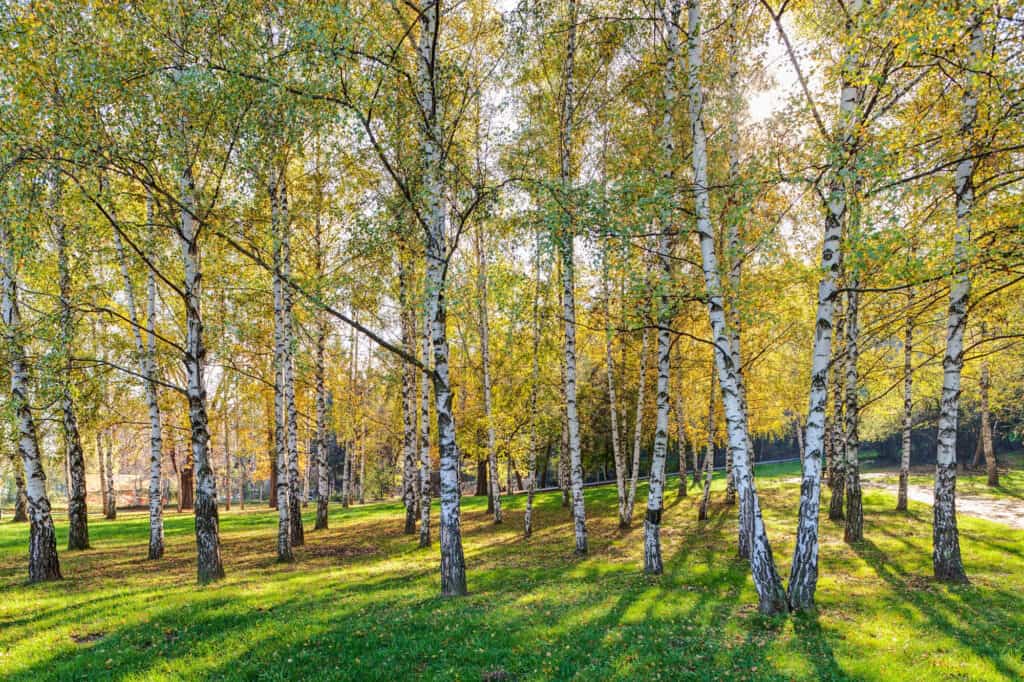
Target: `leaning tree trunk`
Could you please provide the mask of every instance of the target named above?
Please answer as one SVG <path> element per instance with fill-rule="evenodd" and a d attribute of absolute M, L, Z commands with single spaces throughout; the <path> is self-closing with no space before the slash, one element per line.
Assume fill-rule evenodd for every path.
<path fill-rule="evenodd" d="M 276 479 L 272 482 L 275 492 L 278 514 L 277 547 L 277 561 L 282 562 L 293 562 L 290 492 L 287 441 L 286 377 L 285 366 L 287 362 L 284 284 L 282 276 L 284 270 L 283 223 L 285 219 L 281 202 L 280 180 L 275 173 L 271 176 L 268 186 L 270 201 L 274 264 L 275 270 L 272 284 L 274 301 L 274 350 L 273 361 L 275 377 L 274 390 L 274 442 Z"/>
<path fill-rule="evenodd" d="M 500 479 L 498 469 L 496 446 L 496 435 L 493 420 L 492 391 L 490 367 L 489 323 L 487 311 L 487 293 L 488 289 L 487 272 L 487 260 L 481 230 L 478 228 L 475 242 L 476 248 L 477 270 L 478 306 L 484 415 L 487 426 L 487 444 L 490 485 L 490 503 L 493 513 L 493 520 L 496 525 L 502 522 Z"/>
<path fill-rule="evenodd" d="M 993 445 L 992 428 L 990 421 L 989 394 L 991 379 L 987 355 L 982 361 L 980 387 L 980 409 L 981 413 L 980 440 L 986 464 L 988 486 L 998 486 L 999 482 L 997 466 Z M 982 338 L 987 335 L 986 324 L 982 323 Z"/>
<path fill-rule="evenodd" d="M 7 362 L 11 378 L 11 406 L 15 414 L 18 428 L 17 446 L 27 480 L 25 486 L 27 509 L 30 525 L 29 548 L 29 582 L 35 582 L 61 579 L 61 575 L 56 545 L 56 539 L 50 504 L 46 491 L 46 478 L 39 449 L 35 424 L 29 401 L 29 388 L 30 376 L 21 337 L 21 322 L 17 299 L 17 283 L 15 277 L 15 262 L 11 237 L 5 219 L 0 221 L 0 245 L 2 261 L 2 305 L 0 305 L 7 344 Z"/>
<path fill-rule="evenodd" d="M 55 168 L 51 170 L 49 207 L 56 236 L 60 298 L 60 350 L 65 361 L 60 381 L 60 398 L 68 475 L 68 517 L 69 523 L 68 550 L 88 549 L 89 545 L 84 456 L 71 390 L 70 379 L 72 372 L 72 348 L 74 341 L 74 323 L 71 302 L 71 280 L 67 249 L 66 226 L 61 210 L 61 186 L 59 170 Z"/>
<path fill-rule="evenodd" d="M 971 282 L 969 268 L 971 233 L 971 215 L 974 203 L 974 173 L 976 160 L 972 152 L 977 110 L 977 96 L 974 90 L 975 76 L 968 72 L 961 105 L 961 132 L 967 152 L 955 169 L 956 223 L 954 252 L 955 274 L 950 296 L 945 355 L 943 359 L 943 380 L 939 419 L 933 514 L 933 568 L 936 579 L 952 582 L 968 582 L 961 557 L 955 508 L 957 423 L 963 358 L 963 338 L 966 325 Z M 971 17 L 970 59 L 974 64 L 980 59 L 983 43 L 980 14 Z"/>
<path fill-rule="evenodd" d="M 624 529 L 631 526 L 640 467 L 641 446 L 643 423 L 643 416 L 645 409 L 645 396 L 649 330 L 645 323 L 641 336 L 641 345 L 639 355 L 639 369 L 636 414 L 634 424 L 634 435 L 629 487 L 626 504 L 625 517 L 620 517 L 619 527 Z"/>
<path fill-rule="evenodd" d="M 908 292 L 908 312 L 906 322 L 904 340 L 904 400 L 901 459 L 900 463 L 897 507 L 897 511 L 906 511 L 908 507 L 908 483 L 911 454 L 911 444 L 913 420 L 912 406 L 913 372 L 912 362 L 913 342 L 913 318 L 911 312 L 914 300 L 914 289 L 910 288 Z"/>
<path fill-rule="evenodd" d="M 439 0 L 423 0 L 420 5 L 420 31 L 417 44 L 417 100 L 422 115 L 423 193 L 426 198 L 426 255 L 427 295 L 434 360 L 434 390 L 437 415 L 441 497 L 440 512 L 441 591 L 444 596 L 458 596 L 467 594 L 465 561 L 462 547 L 460 511 L 459 466 L 449 370 L 449 347 L 447 333 L 447 305 L 445 295 L 445 279 L 448 260 L 446 200 L 443 181 L 443 132 L 439 98 L 439 39 L 441 14 Z"/>
<path fill-rule="evenodd" d="M 729 352 L 731 342 L 726 322 L 714 235 L 710 218 L 707 144 L 703 121 L 704 96 L 700 79 L 701 59 L 701 17 L 699 0 L 689 0 L 688 9 L 689 61 L 689 104 L 692 141 L 693 181 L 697 232 L 699 236 L 705 282 L 709 304 L 709 313 L 716 350 L 715 355 L 728 433 L 729 446 L 732 451 L 736 484 L 742 514 L 744 505 L 750 504 L 751 529 L 750 562 L 755 588 L 758 594 L 760 611 L 766 615 L 787 611 L 785 595 L 775 565 L 762 517 L 749 463 L 747 421 L 743 413 L 736 374 L 737 369 Z"/>
<path fill-rule="evenodd" d="M 672 284 L 672 251 L 674 239 L 674 215 L 677 202 L 675 175 L 674 113 L 677 92 L 675 71 L 679 53 L 679 32 L 678 21 L 681 10 L 681 0 L 669 0 L 662 5 L 667 57 L 664 70 L 663 89 L 664 111 L 660 134 L 664 168 L 661 176 L 669 189 L 672 202 L 662 213 L 661 228 L 657 244 L 657 254 L 661 278 L 658 294 L 658 308 L 656 410 L 655 430 L 650 473 L 647 510 L 644 527 L 644 541 L 645 573 L 658 575 L 663 572 L 660 539 L 660 528 L 663 509 L 670 401 L 669 397 L 672 311 L 669 295 Z"/>
<path fill-rule="evenodd" d="M 204 345 L 201 309 L 201 284 L 200 255 L 198 239 L 200 226 L 195 213 L 194 182 L 191 169 L 186 167 L 181 176 L 182 205 L 180 235 L 184 272 L 184 301 L 186 312 L 186 342 L 184 352 L 191 433 L 191 449 L 195 471 L 195 528 L 197 552 L 197 574 L 199 583 L 207 583 L 225 577 L 220 552 L 216 481 L 210 462 L 208 425 L 204 371 L 206 350 Z"/>
<path fill-rule="evenodd" d="M 558 241 L 562 264 L 565 376 L 565 404 L 568 439 L 569 471 L 575 539 L 575 553 L 582 556 L 588 552 L 583 483 L 583 471 L 580 446 L 580 429 L 577 398 L 576 317 L 575 304 L 574 219 L 570 208 L 564 218 Z M 568 0 L 568 28 L 563 77 L 563 88 L 559 148 L 561 187 L 567 203 L 572 190 L 572 140 L 575 111 L 574 95 L 577 5 L 576 0 Z"/>
<path fill-rule="evenodd" d="M 147 274 L 147 312 L 146 329 L 147 337 L 144 343 L 126 256 L 120 233 L 114 230 L 114 242 L 120 266 L 124 289 L 135 345 L 137 360 L 144 383 L 150 420 L 150 458 L 149 513 L 150 526 L 148 558 L 154 560 L 161 558 L 164 552 L 164 534 L 162 514 L 163 510 L 160 485 L 162 476 L 162 434 L 161 417 L 156 382 L 155 316 L 156 312 L 156 286 L 155 275 L 150 268 Z M 152 197 L 147 196 L 146 211 L 149 234 L 152 239 L 154 221 Z"/>

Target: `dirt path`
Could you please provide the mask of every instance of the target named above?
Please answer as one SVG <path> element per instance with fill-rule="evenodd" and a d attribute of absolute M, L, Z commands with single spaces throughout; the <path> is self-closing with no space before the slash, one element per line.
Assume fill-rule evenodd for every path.
<path fill-rule="evenodd" d="M 1002 523 L 1016 529 L 1024 530 L 1024 501 L 1014 498 L 1001 499 L 957 494 L 956 501 L 956 511 L 960 514 Z M 883 480 L 889 475 L 882 473 L 862 474 L 862 485 L 869 488 L 885 490 L 895 495 L 898 493 L 897 485 Z M 930 487 L 918 485 L 908 485 L 908 499 L 933 505 L 933 491 Z"/>

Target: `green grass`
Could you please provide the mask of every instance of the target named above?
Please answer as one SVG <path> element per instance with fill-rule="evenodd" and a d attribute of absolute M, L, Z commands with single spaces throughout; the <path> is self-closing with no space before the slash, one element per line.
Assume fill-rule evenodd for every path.
<path fill-rule="evenodd" d="M 1000 453 L 997 457 L 999 472 L 999 485 L 994 487 L 987 485 L 987 476 L 983 464 L 980 470 L 957 471 L 957 494 L 991 498 L 1014 498 L 1024 501 L 1024 451 L 1009 453 Z M 934 467 L 914 467 L 908 480 L 909 484 L 931 488 L 934 484 Z M 885 470 L 887 475 L 882 479 L 887 483 L 894 485 L 898 484 L 898 472 L 888 466 Z"/>
<path fill-rule="evenodd" d="M 64 582 L 26 586 L 27 527 L 4 523 L 0 530 L 0 678 L 23 680 L 249 679 L 449 680 L 822 679 L 1020 679 L 1024 674 L 1024 533 L 983 521 L 961 517 L 961 540 L 971 586 L 949 587 L 930 580 L 930 511 L 917 504 L 905 516 L 892 511 L 893 498 L 882 492 L 866 492 L 865 542 L 852 547 L 843 543 L 841 528 L 823 519 L 817 617 L 759 617 L 747 565 L 734 559 L 735 509 L 716 504 L 709 522 L 696 522 L 697 490 L 677 501 L 673 486 L 663 528 L 666 575 L 656 578 L 642 576 L 642 529 L 617 530 L 613 487 L 587 490 L 591 556 L 574 559 L 571 525 L 556 493 L 539 497 L 535 537 L 521 539 L 523 496 L 506 500 L 506 523 L 496 527 L 487 521 L 483 499 L 466 498 L 462 509 L 471 596 L 458 599 L 438 598 L 438 549 L 417 550 L 415 539 L 403 535 L 400 507 L 393 502 L 331 512 L 331 531 L 311 532 L 292 566 L 274 562 L 275 516 L 266 510 L 222 514 L 222 533 L 227 579 L 209 588 L 196 587 L 191 517 L 171 513 L 167 520 L 167 558 L 159 562 L 145 561 L 146 518 L 130 514 L 115 522 L 91 519 L 92 551 L 61 554 Z M 758 469 L 764 513 L 781 571 L 786 575 L 792 548 L 798 485 L 782 482 L 796 470 L 790 464 L 772 470 Z"/>

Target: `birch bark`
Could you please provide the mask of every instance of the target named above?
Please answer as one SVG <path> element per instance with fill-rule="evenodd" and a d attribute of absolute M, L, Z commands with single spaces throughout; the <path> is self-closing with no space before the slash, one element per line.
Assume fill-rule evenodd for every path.
<path fill-rule="evenodd" d="M 39 449 L 35 423 L 30 407 L 30 375 L 21 338 L 21 321 L 18 301 L 15 259 L 12 241 L 6 219 L 0 219 L 0 245 L 2 298 L 0 305 L 7 345 L 7 361 L 10 373 L 11 403 L 16 416 L 18 436 L 17 445 L 25 476 L 25 497 L 28 519 L 30 523 L 29 544 L 29 582 L 35 582 L 62 579 L 60 569 L 50 503 L 46 491 L 46 478 Z"/>
<path fill-rule="evenodd" d="M 902 432 L 902 443 L 898 490 L 897 511 L 906 511 L 908 507 L 908 486 L 913 420 L 913 371 L 912 362 L 914 325 L 912 315 L 908 312 L 905 325 L 903 349 L 904 355 L 903 427 Z M 914 288 L 910 288 L 908 292 L 908 311 L 912 309 L 915 296 Z"/>
<path fill-rule="evenodd" d="M 668 0 L 660 4 L 666 43 L 666 60 L 663 79 L 664 114 L 660 133 L 663 169 L 662 178 L 671 189 L 672 203 L 664 213 L 656 251 L 660 269 L 657 321 L 658 372 L 656 388 L 656 412 L 655 429 L 644 532 L 645 573 L 658 575 L 663 572 L 660 539 L 660 527 L 663 510 L 670 402 L 669 398 L 672 309 L 670 302 L 670 290 L 672 286 L 672 263 L 671 254 L 674 243 L 675 226 L 674 222 L 677 199 L 675 188 L 675 166 L 674 115 L 677 95 L 676 66 L 679 56 L 679 29 L 678 22 L 681 11 L 681 0 Z"/>
<path fill-rule="evenodd" d="M 477 228 L 475 241 L 477 265 L 478 313 L 481 350 L 481 361 L 484 415 L 487 423 L 487 441 L 491 504 L 493 508 L 493 520 L 496 525 L 502 522 L 500 479 L 498 469 L 496 446 L 496 436 L 493 421 L 492 388 L 491 382 L 490 363 L 489 324 L 487 309 L 488 284 L 486 252 L 481 228 Z"/>
<path fill-rule="evenodd" d="M 149 512 L 150 528 L 148 558 L 154 560 L 161 558 L 164 552 L 164 533 L 162 516 L 163 508 L 161 493 L 162 463 L 162 424 L 156 382 L 156 353 L 155 340 L 156 290 L 155 276 L 151 269 L 147 272 L 147 301 L 146 338 L 144 342 L 126 256 L 120 233 L 115 229 L 114 238 L 135 345 L 137 360 L 144 383 L 150 422 L 150 457 Z M 151 240 L 154 228 L 152 197 L 147 195 L 146 210 L 148 231 Z"/>
<path fill-rule="evenodd" d="M 818 573 L 818 543 L 822 455 L 828 390 L 829 359 L 837 356 L 832 351 L 833 307 L 839 294 L 837 284 L 841 270 L 842 227 L 847 210 L 846 175 L 857 174 L 854 150 L 857 116 L 863 93 L 853 80 L 856 56 L 848 46 L 844 52 L 839 114 L 839 136 L 832 154 L 832 171 L 826 208 L 821 268 L 823 275 L 819 285 L 814 344 L 812 354 L 812 374 L 805 442 L 806 453 L 802 470 L 801 498 L 796 542 L 791 570 L 788 597 L 791 609 L 805 611 L 813 610 Z M 842 512 L 842 475 L 834 470 L 830 518 Z M 852 302 L 847 342 L 852 341 L 856 353 L 855 290 L 850 291 Z M 844 446 L 840 448 L 833 438 L 833 463 L 846 469 L 844 461 L 849 455 Z M 842 412 L 841 391 L 836 385 L 833 424 L 838 432 Z M 853 0 L 846 26 L 847 37 L 852 34 L 854 19 L 861 9 L 861 0 Z M 853 358 L 853 406 L 856 413 L 856 370 Z M 851 365 L 847 362 L 848 381 Z M 856 428 L 856 414 L 852 422 Z"/>
<path fill-rule="evenodd" d="M 751 528 L 750 562 L 755 588 L 758 594 L 760 611 L 765 614 L 785 612 L 787 608 L 784 592 L 777 572 L 761 514 L 748 459 L 748 434 L 736 377 L 736 370 L 730 350 L 731 345 L 722 298 L 722 291 L 709 206 L 708 158 L 703 120 L 703 88 L 700 80 L 701 58 L 701 13 L 699 0 L 688 0 L 688 43 L 689 108 L 693 148 L 692 152 L 696 229 L 699 236 L 705 282 L 709 301 L 709 313 L 716 350 L 715 357 L 723 399 L 730 448 L 733 454 L 735 479 L 741 505 L 750 504 Z"/>
<path fill-rule="evenodd" d="M 203 328 L 201 312 L 201 280 L 199 238 L 200 224 L 196 217 L 195 187 L 191 168 L 186 165 L 180 176 L 180 191 L 182 200 L 181 223 L 179 230 L 184 271 L 184 286 L 186 317 L 186 340 L 184 356 L 191 431 L 191 449 L 195 471 L 195 529 L 197 549 L 197 574 L 200 583 L 207 583 L 225 577 L 220 552 L 216 481 L 210 462 L 209 440 L 204 369 L 206 350 L 203 338 Z"/>
<path fill-rule="evenodd" d="M 634 509 L 641 457 L 641 446 L 643 422 L 643 416 L 645 409 L 645 401 L 649 328 L 645 325 L 641 335 L 641 345 L 639 353 L 639 369 L 636 414 L 634 425 L 633 449 L 625 518 L 620 520 L 620 528 L 627 528 L 631 526 Z"/>
<path fill-rule="evenodd" d="M 417 47 L 417 99 L 422 116 L 423 188 L 427 203 L 426 258 L 428 314 L 430 319 L 434 362 L 434 391 L 438 425 L 438 441 L 440 456 L 441 511 L 440 518 L 441 592 L 443 596 L 459 596 L 467 593 L 465 564 L 461 534 L 459 474 L 459 454 L 457 450 L 449 366 L 449 347 L 447 333 L 447 305 L 445 295 L 445 279 L 448 260 L 446 199 L 444 195 L 441 103 L 436 96 L 438 92 L 440 66 L 439 62 L 440 0 L 424 0 L 420 3 L 419 32 Z"/>
<path fill-rule="evenodd" d="M 68 517 L 69 523 L 68 550 L 89 549 L 89 540 L 85 480 L 85 470 L 84 457 L 71 390 L 70 379 L 72 371 L 72 346 L 74 342 L 74 321 L 71 302 L 71 274 L 68 260 L 66 226 L 61 206 L 62 188 L 60 172 L 56 167 L 50 171 L 50 186 L 49 207 L 51 222 L 56 237 L 60 307 L 60 349 L 65 361 L 60 381 L 60 394 L 65 450 L 68 474 Z"/>
<path fill-rule="evenodd" d="M 577 395 L 574 236 L 574 220 L 571 211 L 564 218 L 558 241 L 562 264 L 565 376 L 565 404 L 568 440 L 569 472 L 576 555 L 585 555 L 588 550 L 585 511 Z M 572 142 L 575 113 L 575 64 L 577 13 L 577 0 L 568 0 L 566 50 L 563 68 L 563 95 L 561 104 L 559 152 L 560 166 L 560 182 L 567 199 L 572 190 Z"/>
<path fill-rule="evenodd" d="M 268 181 L 268 191 L 270 202 L 274 265 L 275 269 L 272 282 L 274 302 L 274 354 L 273 359 L 275 379 L 274 388 L 274 442 L 276 479 L 272 481 L 275 490 L 278 514 L 277 562 L 293 562 L 290 492 L 287 444 L 286 379 L 285 366 L 287 362 L 285 327 L 284 270 L 283 223 L 285 219 L 281 203 L 280 180 L 273 170 Z"/>
<path fill-rule="evenodd" d="M 976 161 L 973 155 L 978 98 L 975 91 L 976 77 L 972 71 L 965 74 L 967 81 L 961 100 L 961 133 L 966 153 L 955 169 L 954 186 L 956 202 L 956 229 L 954 237 L 954 280 L 951 287 L 945 351 L 943 362 L 943 379 L 938 428 L 937 460 L 934 492 L 933 557 L 934 574 L 937 579 L 950 582 L 968 582 L 961 557 L 955 507 L 956 475 L 956 441 L 963 355 L 963 336 L 966 325 L 971 283 L 969 267 L 969 251 L 971 239 L 971 216 L 974 206 L 974 174 Z M 982 17 L 975 13 L 971 16 L 969 56 L 972 65 L 980 60 L 983 47 Z"/>

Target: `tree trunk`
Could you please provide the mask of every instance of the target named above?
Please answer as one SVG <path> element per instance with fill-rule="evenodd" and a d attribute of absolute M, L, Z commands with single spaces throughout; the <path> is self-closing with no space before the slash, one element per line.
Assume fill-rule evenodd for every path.
<path fill-rule="evenodd" d="M 859 292 L 855 291 L 860 282 L 855 278 L 851 283 L 852 287 L 848 294 L 848 318 L 846 324 L 846 463 L 846 522 L 844 532 L 845 542 L 859 542 L 863 540 L 863 510 L 859 471 L 859 409 L 857 393 L 858 385 L 858 377 L 857 364 L 858 360 L 859 312 Z"/>
<path fill-rule="evenodd" d="M 617 398 L 615 384 L 615 370 L 613 358 L 613 330 L 611 318 L 611 298 L 609 278 L 608 247 L 606 243 L 602 250 L 602 289 L 605 317 L 605 356 L 610 417 L 611 437 L 616 479 L 616 488 L 620 526 L 624 523 L 626 516 L 626 463 L 620 436 Z M 533 358 L 536 362 L 536 350 Z"/>
<path fill-rule="evenodd" d="M 969 269 L 971 233 L 971 215 L 974 203 L 974 172 L 976 161 L 972 152 L 974 148 L 974 129 L 977 116 L 977 96 L 974 90 L 976 76 L 966 72 L 967 84 L 962 95 L 961 132 L 967 152 L 955 168 L 956 226 L 954 241 L 954 280 L 951 288 L 943 371 L 942 393 L 938 423 L 937 456 L 933 512 L 933 566 L 936 579 L 949 582 L 968 582 L 961 557 L 955 507 L 957 422 L 963 358 L 963 336 L 966 325 L 971 282 Z M 970 39 L 970 60 L 974 64 L 980 60 L 983 47 L 983 38 L 980 14 L 971 16 Z"/>
<path fill-rule="evenodd" d="M 417 490 L 418 477 L 417 468 L 418 453 L 417 440 L 417 432 L 416 375 L 414 366 L 404 363 L 401 370 L 403 434 L 402 496 L 405 511 L 404 534 L 416 534 L 417 506 L 418 495 Z M 413 356 L 416 352 L 416 344 L 413 313 L 408 293 L 408 276 L 404 260 L 404 254 L 400 254 L 398 261 L 399 277 L 399 296 L 400 316 L 403 348 Z"/>
<path fill-rule="evenodd" d="M 645 409 L 645 392 L 646 380 L 649 330 L 645 324 L 641 336 L 641 344 L 639 356 L 639 369 L 636 414 L 634 425 L 633 450 L 625 517 L 620 518 L 619 528 L 627 528 L 631 526 L 640 467 L 642 434 L 643 430 L 643 416 Z"/>
<path fill-rule="evenodd" d="M 273 493 L 278 512 L 277 547 L 277 562 L 290 562 L 294 560 L 291 515 L 293 506 L 290 501 L 291 493 L 287 440 L 288 435 L 287 391 L 286 387 L 287 377 L 286 366 L 288 362 L 286 327 L 286 302 L 284 290 L 286 285 L 283 279 L 285 251 L 284 242 L 286 205 L 282 205 L 282 191 L 283 179 L 273 170 L 268 183 L 275 272 L 273 277 L 274 315 L 274 352 L 273 361 L 275 377 L 274 390 L 274 437 L 275 465 L 272 473 Z"/>
<path fill-rule="evenodd" d="M 915 295 L 913 287 L 908 292 L 908 312 L 905 325 L 904 348 L 904 379 L 902 445 L 899 477 L 897 511 L 906 511 L 908 507 L 908 483 L 911 454 L 911 444 L 913 420 L 912 407 L 913 371 L 912 363 L 913 341 L 913 318 L 911 312 Z"/>
<path fill-rule="evenodd" d="M 528 539 L 532 534 L 532 512 L 536 486 L 537 466 L 537 450 L 539 446 L 537 422 L 538 410 L 537 404 L 540 379 L 539 353 L 540 349 L 540 297 L 542 245 L 538 231 L 535 248 L 534 277 L 532 335 L 532 361 L 530 390 L 528 402 L 529 407 L 530 429 L 528 458 L 527 493 L 524 517 L 524 534 Z M 622 498 L 620 477 L 619 492 L 619 500 Z"/>
<path fill-rule="evenodd" d="M 987 478 L 987 486 L 999 486 L 999 480 L 996 460 L 993 447 L 992 428 L 990 421 L 989 392 L 991 380 L 988 357 L 982 359 L 981 376 L 981 397 L 980 404 L 981 416 L 980 439 L 986 464 Z M 982 327 L 982 337 L 987 336 L 987 328 L 983 322 Z"/>
<path fill-rule="evenodd" d="M 68 517 L 69 523 L 68 550 L 89 549 L 89 544 L 84 457 L 71 390 L 70 380 L 72 372 L 72 347 L 74 343 L 74 322 L 71 301 L 71 278 L 68 260 L 66 230 L 61 204 L 61 179 L 59 169 L 53 168 L 50 172 L 50 188 L 49 207 L 51 220 L 56 237 L 60 299 L 60 350 L 64 358 L 64 367 L 60 379 L 60 397 L 68 478 Z"/>
<path fill-rule="evenodd" d="M 419 442 L 419 496 L 420 525 L 419 544 L 421 548 L 429 547 L 431 543 L 430 522 L 431 496 L 431 480 L 432 466 L 430 454 L 429 428 L 430 420 L 430 389 L 431 383 L 429 373 L 423 372 L 420 376 L 420 391 L 419 395 L 420 407 Z M 422 361 L 425 367 L 430 367 L 431 335 L 431 326 L 429 317 L 424 320 L 424 328 L 422 344 Z"/>
<path fill-rule="evenodd" d="M 557 240 L 561 258 L 562 272 L 565 372 L 565 404 L 568 441 L 568 459 L 575 541 L 575 554 L 584 555 L 588 552 L 583 482 L 584 478 L 580 447 L 580 430 L 577 399 L 576 327 L 574 241 L 575 222 L 571 207 L 562 218 L 560 233 Z M 563 92 L 560 122 L 559 156 L 560 164 L 560 183 L 563 194 L 569 203 L 573 185 L 572 162 L 572 138 L 575 114 L 575 64 L 577 5 L 576 0 L 568 0 L 568 26 L 565 59 L 563 66 Z"/>
<path fill-rule="evenodd" d="M 672 254 L 675 230 L 675 211 L 678 201 L 675 178 L 674 114 L 677 94 L 676 66 L 679 56 L 679 30 L 678 21 L 681 10 L 681 0 L 667 0 L 661 6 L 666 42 L 666 61 L 663 80 L 664 113 L 660 132 L 663 169 L 662 177 L 672 198 L 671 204 L 663 211 L 656 251 L 660 268 L 661 281 L 658 288 L 657 331 L 657 347 L 656 420 L 650 474 L 647 510 L 644 527 L 644 543 L 645 573 L 659 575 L 663 572 L 660 539 L 660 531 L 666 475 L 670 398 L 669 400 L 672 309 L 669 294 L 672 284 Z"/>
<path fill-rule="evenodd" d="M 825 225 L 821 265 L 823 276 L 819 283 L 815 336 L 812 357 L 812 375 L 805 441 L 806 453 L 803 466 L 798 528 L 788 591 L 789 604 L 793 610 L 808 611 L 813 610 L 818 574 L 818 544 L 822 454 L 824 447 L 830 357 L 833 365 L 834 397 L 833 434 L 838 433 L 843 406 L 837 349 L 833 350 L 833 315 L 840 317 L 837 286 L 842 270 L 842 229 L 847 207 L 846 176 L 855 165 L 854 152 L 856 113 L 862 98 L 862 89 L 853 83 L 854 56 L 848 52 L 844 57 L 839 119 L 840 131 L 839 148 L 833 152 L 832 174 L 825 214 Z M 847 321 L 846 434 L 842 447 L 833 435 L 830 518 L 842 518 L 844 483 L 850 455 L 857 457 L 857 400 L 856 396 L 857 292 L 849 291 L 849 317 Z M 859 469 L 849 483 L 854 490 L 850 510 L 860 515 Z M 860 0 L 854 0 L 846 28 L 848 34 L 853 30 L 853 18 L 860 8 Z M 852 451 L 847 450 L 846 443 L 851 437 L 854 442 Z M 841 321 L 837 337 L 842 333 Z"/>
<path fill-rule="evenodd" d="M 426 241 L 428 313 L 430 317 L 434 362 L 434 388 L 440 461 L 441 512 L 440 517 L 441 589 L 442 596 L 458 596 L 467 594 L 465 562 L 462 545 L 460 512 L 459 465 L 449 372 L 449 347 L 447 333 L 447 305 L 445 295 L 445 277 L 449 257 L 446 232 L 447 218 L 443 180 L 443 134 L 440 102 L 434 98 L 439 92 L 440 65 L 438 61 L 441 11 L 438 0 L 423 0 L 420 5 L 420 32 L 417 45 L 417 99 L 422 115 L 423 189 L 428 204 Z"/>
<path fill-rule="evenodd" d="M 707 519 L 710 499 L 710 492 L 713 475 L 713 467 L 715 447 L 715 432 L 716 428 L 715 411 L 715 395 L 716 391 L 715 380 L 715 366 L 713 365 L 709 380 L 709 394 L 707 428 L 707 439 L 702 473 L 703 481 L 702 499 L 699 507 L 698 520 L 702 521 Z"/>
<path fill-rule="evenodd" d="M 676 394 L 677 441 L 678 445 L 679 478 L 678 485 L 678 495 L 683 497 L 687 496 L 688 490 L 687 482 L 686 443 L 685 416 L 682 386 Z M 679 361 L 680 374 L 681 376 L 682 363 Z"/>
<path fill-rule="evenodd" d="M 39 449 L 36 428 L 29 401 L 29 387 L 30 377 L 21 336 L 21 322 L 17 299 L 17 285 L 13 242 L 5 219 L 0 221 L 0 254 L 2 271 L 2 303 L 0 307 L 7 344 L 7 358 L 11 379 L 11 406 L 16 416 L 18 431 L 17 447 L 21 458 L 26 480 L 25 488 L 27 512 L 30 523 L 29 550 L 29 582 L 35 582 L 62 579 L 56 545 L 56 539 L 50 504 L 46 491 L 46 478 Z"/>
<path fill-rule="evenodd" d="M 777 572 L 761 514 L 748 459 L 749 436 L 736 376 L 736 367 L 730 352 L 731 342 L 726 322 L 714 237 L 710 217 L 709 203 L 706 138 L 703 122 L 704 97 L 700 79 L 701 57 L 700 25 L 701 19 L 699 0 L 688 0 L 690 117 L 693 146 L 692 150 L 696 229 L 699 236 L 705 281 L 709 302 L 709 313 L 716 350 L 715 356 L 722 394 L 730 447 L 732 451 L 737 492 L 740 498 L 740 513 L 749 513 L 752 520 L 750 562 L 755 588 L 758 594 L 760 611 L 766 615 L 787 611 L 785 595 Z"/>
<path fill-rule="evenodd" d="M 227 401 L 225 401 L 225 410 L 223 428 L 224 471 L 225 497 L 225 510 L 230 512 L 232 492 L 230 446 L 229 437 L 230 423 Z"/>
<path fill-rule="evenodd" d="M 107 507 L 105 511 L 105 517 L 109 520 L 116 520 L 117 497 L 113 469 L 113 448 L 112 444 L 111 431 L 108 429 L 105 433 L 106 440 L 105 457 L 106 484 L 107 494 Z"/>
<path fill-rule="evenodd" d="M 201 279 L 199 242 L 199 224 L 195 214 L 194 183 L 191 169 L 186 167 L 181 176 L 182 211 L 180 232 L 183 263 L 186 324 L 185 364 L 191 433 L 191 447 L 196 477 L 195 500 L 195 530 L 197 550 L 197 576 L 201 585 L 225 577 L 220 552 L 216 483 L 209 456 L 209 439 L 204 372 L 205 350 L 201 312 Z"/>
<path fill-rule="evenodd" d="M 315 530 L 326 530 L 328 526 L 329 485 L 328 466 L 329 447 L 328 434 L 328 419 L 331 412 L 332 401 L 326 390 L 325 381 L 325 347 L 329 330 L 327 317 L 321 312 L 318 316 L 318 323 L 314 372 L 316 388 L 316 418 L 317 442 L 315 469 L 317 484 L 317 508 Z"/>
<path fill-rule="evenodd" d="M 487 277 L 487 261 L 483 239 L 482 228 L 477 227 L 475 243 L 477 274 L 478 315 L 479 327 L 483 398 L 484 415 L 487 426 L 486 431 L 489 475 L 490 481 L 490 509 L 493 513 L 493 520 L 496 525 L 502 522 L 500 479 L 498 468 L 496 446 L 496 434 L 493 421 L 492 388 L 490 364 L 489 321 L 487 311 L 488 282 Z"/>
<path fill-rule="evenodd" d="M 843 388 L 845 383 L 841 371 L 843 364 L 844 352 L 839 341 L 845 337 L 845 317 L 842 304 L 843 293 L 833 294 L 834 307 L 835 332 L 830 365 L 833 400 L 833 412 L 830 424 L 829 442 L 831 450 L 831 465 L 829 473 L 830 496 L 829 519 L 833 521 L 844 520 L 844 508 L 846 473 L 846 461 L 845 430 L 840 427 L 843 422 L 844 409 Z M 837 242 L 836 251 L 839 270 L 836 280 L 836 287 L 842 277 L 842 256 Z M 838 227 L 841 235 L 836 239 L 841 241 L 842 223 Z"/>
<path fill-rule="evenodd" d="M 15 503 L 12 521 L 16 523 L 24 522 L 28 522 L 28 503 L 26 486 L 24 474 L 24 465 L 21 457 L 17 455 L 11 455 L 16 490 L 15 497 Z"/>

